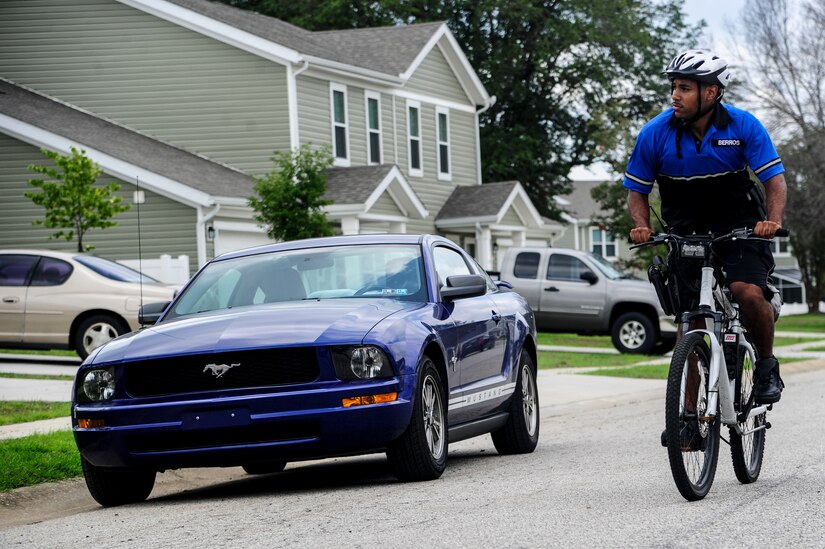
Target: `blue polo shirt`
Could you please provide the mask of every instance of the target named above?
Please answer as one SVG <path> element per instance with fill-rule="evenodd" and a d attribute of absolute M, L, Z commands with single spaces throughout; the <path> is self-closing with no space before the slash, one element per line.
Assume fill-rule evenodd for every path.
<path fill-rule="evenodd" d="M 656 182 L 662 199 L 662 217 L 666 224 L 682 234 L 693 231 L 702 232 L 721 232 L 744 226 L 750 226 L 765 218 L 764 197 L 749 176 L 749 166 L 762 183 L 785 170 L 764 126 L 750 112 L 727 105 L 718 104 L 715 110 L 712 123 L 702 141 L 697 140 L 690 130 L 674 117 L 672 107 L 648 122 L 640 132 L 630 158 L 624 180 L 624 187 L 643 194 L 649 194 Z"/>

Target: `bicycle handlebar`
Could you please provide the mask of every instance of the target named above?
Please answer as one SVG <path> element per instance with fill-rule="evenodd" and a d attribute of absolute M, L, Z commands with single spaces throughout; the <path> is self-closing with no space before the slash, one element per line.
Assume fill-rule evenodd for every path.
<path fill-rule="evenodd" d="M 743 227 L 722 235 L 716 236 L 712 234 L 696 234 L 685 236 L 670 232 L 653 234 L 649 240 L 642 243 L 631 245 L 629 249 L 634 249 L 645 246 L 661 244 L 667 242 L 669 238 L 676 241 L 697 240 L 701 240 L 708 241 L 713 244 L 727 240 L 744 239 L 770 242 L 773 238 L 768 238 L 753 236 L 753 228 Z M 784 228 L 776 231 L 773 237 L 785 237 L 790 235 L 789 230 Z"/>

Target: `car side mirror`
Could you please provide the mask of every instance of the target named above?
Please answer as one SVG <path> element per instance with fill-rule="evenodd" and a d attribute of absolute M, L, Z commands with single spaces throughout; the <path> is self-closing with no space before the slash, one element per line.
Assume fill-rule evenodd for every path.
<path fill-rule="evenodd" d="M 458 299 L 485 295 L 487 290 L 487 285 L 485 279 L 479 275 L 455 275 L 447 278 L 447 285 L 441 288 L 441 296 L 444 301 L 452 301 Z"/>
<path fill-rule="evenodd" d="M 581 271 L 580 278 L 588 282 L 592 285 L 598 281 L 598 276 L 591 271 L 587 270 L 588 271 Z"/>
<path fill-rule="evenodd" d="M 154 325 L 169 305 L 170 305 L 171 301 L 167 301 L 165 302 L 157 302 L 144 305 L 140 307 L 138 315 L 138 321 L 141 326 Z"/>

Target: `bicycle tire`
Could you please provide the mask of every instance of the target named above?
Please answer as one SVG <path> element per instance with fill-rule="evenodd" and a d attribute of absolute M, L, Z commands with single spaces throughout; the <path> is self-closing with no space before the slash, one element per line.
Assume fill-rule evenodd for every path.
<path fill-rule="evenodd" d="M 678 342 L 673 352 L 667 384 L 665 404 L 666 441 L 670 467 L 674 481 L 681 495 L 690 502 L 705 498 L 713 483 L 717 465 L 720 440 L 720 420 L 716 417 L 707 419 L 705 414 L 709 396 L 708 379 L 711 353 L 703 333 L 689 333 Z M 692 418 L 686 418 L 684 406 L 687 386 L 687 373 L 691 366 L 699 377 L 699 383 L 695 390 L 695 408 Z M 688 423 L 694 421 L 699 434 L 698 440 L 698 449 L 688 450 L 683 448 L 682 433 Z"/>
<path fill-rule="evenodd" d="M 731 425 L 729 429 L 731 456 L 736 478 L 743 484 L 754 483 L 758 478 L 760 473 L 764 455 L 766 431 L 764 428 L 748 435 L 739 435 Z M 740 347 L 740 356 L 737 362 L 735 378 L 734 408 L 737 414 L 741 413 L 747 406 L 753 390 L 754 367 L 743 347 Z M 738 424 L 744 432 L 763 425 L 766 421 L 766 412 Z"/>

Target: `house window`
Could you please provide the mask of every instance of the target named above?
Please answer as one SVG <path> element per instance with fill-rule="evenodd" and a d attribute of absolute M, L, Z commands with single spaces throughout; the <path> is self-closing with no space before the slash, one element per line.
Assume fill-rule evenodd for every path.
<path fill-rule="evenodd" d="M 348 144 L 349 140 L 347 104 L 347 91 L 345 86 L 332 83 L 330 88 L 331 100 L 332 130 L 333 149 L 335 164 L 338 165 L 348 166 L 350 161 Z"/>
<path fill-rule="evenodd" d="M 367 144 L 368 164 L 382 164 L 382 152 L 381 145 L 382 141 L 381 128 L 381 112 L 380 93 L 365 91 L 366 103 Z"/>
<path fill-rule="evenodd" d="M 436 107 L 436 126 L 438 161 L 438 178 L 441 180 L 451 180 L 450 144 L 449 137 L 449 110 L 443 107 Z"/>
<path fill-rule="evenodd" d="M 595 254 L 599 255 L 605 258 L 616 258 L 616 241 L 614 236 L 610 232 L 597 228 L 591 228 L 591 251 Z"/>
<path fill-rule="evenodd" d="M 790 248 L 789 237 L 774 237 L 771 241 L 771 247 L 774 257 L 791 257 Z"/>
<path fill-rule="evenodd" d="M 420 103 L 415 101 L 407 101 L 407 117 L 409 160 L 409 174 L 413 176 L 423 177 L 421 146 Z"/>

